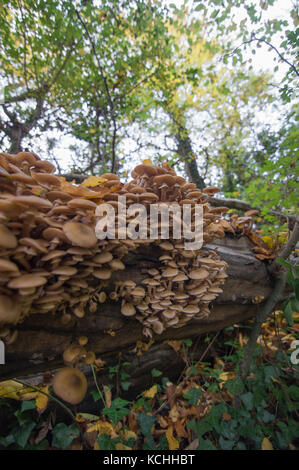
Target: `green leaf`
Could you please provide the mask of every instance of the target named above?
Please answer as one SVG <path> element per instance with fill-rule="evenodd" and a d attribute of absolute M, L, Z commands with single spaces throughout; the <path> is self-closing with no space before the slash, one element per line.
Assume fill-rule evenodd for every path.
<path fill-rule="evenodd" d="M 53 436 L 52 443 L 53 446 L 63 450 L 67 449 L 73 441 L 79 434 L 79 430 L 77 425 L 73 424 L 69 426 L 68 426 L 64 423 L 59 423 L 53 428 L 52 433 Z"/>
<path fill-rule="evenodd" d="M 253 394 L 252 392 L 248 392 L 240 395 L 240 398 L 244 405 L 247 411 L 248 409 L 248 411 L 252 410 L 253 406 Z"/>
<path fill-rule="evenodd" d="M 208 439 L 204 439 L 200 438 L 199 441 L 198 450 L 217 450 L 217 449 L 212 442 Z"/>
<path fill-rule="evenodd" d="M 203 393 L 201 389 L 193 387 L 192 387 L 186 392 L 185 392 L 183 396 L 187 399 L 189 404 L 195 406 L 197 405 L 199 397 L 203 395 Z"/>
<path fill-rule="evenodd" d="M 284 258 L 279 257 L 277 259 L 276 257 L 276 262 L 281 265 L 285 267 L 289 267 L 289 269 L 292 265 L 283 259 Z"/>
<path fill-rule="evenodd" d="M 101 451 L 102 450 L 115 450 L 115 443 L 111 438 L 111 437 L 105 434 L 101 434 L 96 440 L 98 443 Z"/>
<path fill-rule="evenodd" d="M 13 430 L 13 436 L 15 440 L 15 441 L 20 447 L 24 448 L 29 438 L 32 431 L 36 425 L 36 423 L 31 421 L 26 423 L 16 429 Z"/>
<path fill-rule="evenodd" d="M 4 437 L 0 437 L 0 444 L 4 446 L 5 447 L 7 447 L 15 442 L 15 439 L 13 435 L 11 434 L 8 435 Z"/>
<path fill-rule="evenodd" d="M 36 409 L 35 401 L 31 400 L 27 401 L 23 401 L 21 407 L 21 412 L 28 410 Z"/>
<path fill-rule="evenodd" d="M 131 386 L 131 382 L 127 381 L 123 381 L 122 383 L 121 381 L 121 386 L 123 390 L 127 391 L 130 387 Z"/>
<path fill-rule="evenodd" d="M 162 375 L 163 373 L 159 370 L 155 368 L 153 368 L 151 372 L 152 376 L 154 377 L 158 377 Z"/>
<path fill-rule="evenodd" d="M 130 401 L 124 400 L 118 397 L 112 401 L 110 408 L 105 407 L 102 411 L 102 413 L 109 417 L 113 423 L 114 424 L 116 425 L 123 417 L 128 415 L 130 411 L 127 407 Z"/>
<path fill-rule="evenodd" d="M 148 436 L 151 432 L 152 427 L 156 421 L 156 418 L 147 414 L 139 413 L 137 420 L 138 423 L 140 427 L 141 431 L 144 436 Z"/>
<path fill-rule="evenodd" d="M 289 326 L 293 326 L 294 322 L 293 318 L 293 314 L 291 301 L 288 301 L 284 308 L 284 313 Z"/>
<path fill-rule="evenodd" d="M 233 447 L 235 443 L 235 441 L 231 440 L 224 439 L 221 435 L 219 439 L 219 444 L 221 448 L 221 449 L 226 450 L 232 450 Z"/>

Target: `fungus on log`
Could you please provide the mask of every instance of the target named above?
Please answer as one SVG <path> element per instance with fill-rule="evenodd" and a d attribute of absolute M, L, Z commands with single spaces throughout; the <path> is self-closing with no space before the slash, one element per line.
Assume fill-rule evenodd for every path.
<path fill-rule="evenodd" d="M 121 184 L 117 175 L 109 174 L 89 178 L 81 185 L 75 185 L 53 175 L 55 168 L 50 162 L 41 161 L 35 153 L 23 152 L 15 155 L 0 153 L 0 338 L 6 342 L 6 366 L 0 369 L 0 377 L 9 377 L 56 368 L 62 364 L 63 354 L 71 346 L 74 335 L 89 337 L 89 351 L 82 355 L 88 364 L 96 354 L 105 357 L 135 346 L 136 341 L 154 336 L 156 341 L 198 335 L 204 332 L 216 330 L 246 319 L 255 314 L 258 302 L 265 300 L 272 289 L 265 265 L 256 258 L 250 248 L 254 244 L 246 237 L 235 237 L 238 226 L 236 218 L 224 217 L 226 207 L 210 208 L 209 200 L 219 189 L 212 187 L 199 191 L 193 183 L 188 183 L 165 164 L 161 167 L 143 164 L 132 170 L 132 180 L 126 184 Z M 186 249 L 184 235 L 179 239 L 173 231 L 178 209 L 189 207 L 191 230 L 196 228 L 195 208 L 199 204 L 203 209 L 203 246 L 198 249 Z M 97 223 L 104 219 L 96 210 L 104 204 L 109 204 L 115 211 L 117 225 L 116 238 L 98 239 L 96 230 Z M 175 209 L 170 215 L 169 238 L 164 240 L 162 233 L 166 228 L 162 221 L 158 221 L 158 237 L 152 237 L 149 225 L 151 210 L 158 202 Z M 146 224 L 143 238 L 130 237 L 138 225 L 131 209 L 136 202 L 143 206 Z M 249 216 L 239 219 L 243 234 L 250 232 L 253 218 Z M 110 330 L 115 332 L 114 337 L 109 334 Z"/>

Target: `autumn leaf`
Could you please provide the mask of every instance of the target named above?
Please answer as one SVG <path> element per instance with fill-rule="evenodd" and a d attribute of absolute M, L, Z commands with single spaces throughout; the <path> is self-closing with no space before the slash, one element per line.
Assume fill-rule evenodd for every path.
<path fill-rule="evenodd" d="M 111 391 L 108 386 L 104 386 L 104 392 L 106 407 L 109 408 L 111 407 L 112 395 Z"/>
<path fill-rule="evenodd" d="M 268 438 L 264 438 L 261 445 L 261 449 L 264 450 L 274 450 L 272 444 Z"/>
<path fill-rule="evenodd" d="M 87 431 L 89 433 L 95 431 L 97 431 L 99 435 L 104 434 L 106 434 L 112 438 L 117 436 L 117 435 L 112 424 L 108 422 L 99 420 L 88 428 Z"/>
<path fill-rule="evenodd" d="M 173 436 L 173 428 L 171 425 L 167 430 L 165 435 L 168 442 L 169 450 L 178 450 L 179 448 L 179 443 L 177 439 Z"/>
<path fill-rule="evenodd" d="M 146 398 L 154 398 L 155 394 L 156 395 L 158 391 L 158 387 L 159 386 L 155 385 L 153 386 L 149 389 L 144 392 L 143 391 L 143 396 Z"/>
<path fill-rule="evenodd" d="M 106 182 L 108 180 L 103 177 L 90 176 L 81 183 L 82 186 L 87 187 L 93 187 L 98 186 Z"/>
<path fill-rule="evenodd" d="M 36 397 L 35 403 L 37 410 L 41 413 L 47 408 L 49 400 L 49 397 L 47 396 L 43 393 L 38 393 Z M 49 387 L 47 386 L 41 388 L 41 391 L 47 393 L 48 395 L 49 391 Z"/>
<path fill-rule="evenodd" d="M 146 165 L 151 165 L 152 167 L 153 164 L 151 160 L 152 159 L 146 159 L 141 162 Z"/>
<path fill-rule="evenodd" d="M 270 250 L 272 249 L 274 244 L 274 240 L 269 236 L 265 236 L 261 237 L 261 238 L 265 244 Z"/>

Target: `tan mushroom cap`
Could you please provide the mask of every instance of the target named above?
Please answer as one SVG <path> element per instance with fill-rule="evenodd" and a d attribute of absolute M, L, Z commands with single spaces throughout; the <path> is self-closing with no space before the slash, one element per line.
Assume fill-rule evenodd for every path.
<path fill-rule="evenodd" d="M 191 279 L 196 280 L 203 280 L 209 277 L 209 272 L 206 270 L 202 268 L 197 268 L 199 269 L 194 269 L 190 271 L 189 276 Z"/>
<path fill-rule="evenodd" d="M 63 266 L 63 265 L 56 268 L 51 271 L 51 272 L 56 275 L 61 275 L 72 276 L 76 274 L 78 270 L 74 267 L 70 266 Z"/>
<path fill-rule="evenodd" d="M 31 169 L 36 170 L 38 170 L 42 172 L 52 173 L 55 172 L 56 169 L 54 165 L 48 161 L 44 160 L 40 160 L 40 161 L 35 162 L 33 168 Z"/>
<path fill-rule="evenodd" d="M 8 323 L 13 324 L 17 323 L 18 320 L 20 315 L 20 307 L 17 302 L 12 299 L 12 298 L 5 295 L 0 295 L 0 324 Z"/>
<path fill-rule="evenodd" d="M 76 344 L 71 344 L 63 353 L 63 360 L 66 364 L 70 365 L 71 364 L 76 364 L 81 359 L 85 356 L 86 352 L 82 345 Z"/>
<path fill-rule="evenodd" d="M 79 209 L 94 210 L 97 208 L 97 204 L 96 204 L 92 201 L 85 199 L 79 198 L 75 198 L 71 200 L 66 204 L 71 208 Z"/>
<path fill-rule="evenodd" d="M 178 269 L 174 268 L 165 268 L 167 269 L 163 270 L 162 275 L 164 277 L 174 277 L 178 275 L 179 271 Z"/>
<path fill-rule="evenodd" d="M 92 275 L 98 279 L 102 280 L 106 280 L 110 279 L 112 272 L 112 270 L 110 269 L 103 268 L 101 269 L 97 269 L 93 271 Z"/>
<path fill-rule="evenodd" d="M 10 272 L 8 271 L 15 272 L 19 272 L 19 270 L 18 266 L 14 263 L 6 259 L 2 259 L 1 257 L 0 262 L 0 271 L 5 271 Z"/>
<path fill-rule="evenodd" d="M 132 178 L 141 177 L 143 176 L 148 177 L 154 176 L 157 174 L 157 170 L 154 166 L 145 164 L 141 164 L 137 166 L 136 166 L 132 172 L 131 173 Z"/>
<path fill-rule="evenodd" d="M 51 209 L 54 205 L 47 199 L 42 198 L 37 196 L 29 195 L 23 195 L 21 196 L 14 196 L 11 200 L 11 202 L 13 202 L 17 204 L 28 206 L 31 208 L 42 209 Z"/>
<path fill-rule="evenodd" d="M 87 380 L 84 374 L 80 370 L 76 368 L 67 367 L 60 370 L 54 375 L 52 384 L 53 388 L 55 394 L 62 399 L 67 402 L 75 405 L 81 402 L 84 398 L 87 392 Z"/>
<path fill-rule="evenodd" d="M 46 195 L 47 199 L 48 199 L 52 202 L 59 200 L 63 202 L 71 201 L 72 197 L 70 194 L 57 190 L 52 190 L 54 191 L 48 191 Z"/>
<path fill-rule="evenodd" d="M 14 289 L 20 289 L 36 287 L 43 285 L 47 283 L 47 279 L 45 277 L 34 274 L 24 274 L 20 276 L 13 279 L 8 283 L 8 287 Z"/>
<path fill-rule="evenodd" d="M 133 304 L 128 302 L 124 302 L 121 308 L 121 313 L 126 316 L 134 316 L 136 312 L 136 310 Z"/>
<path fill-rule="evenodd" d="M 16 248 L 18 243 L 17 244 L 17 239 L 15 235 L 4 225 L 2 224 L 0 224 L 0 247 L 3 248 Z"/>
<path fill-rule="evenodd" d="M 102 264 L 110 262 L 113 258 L 113 254 L 112 256 L 111 252 L 105 251 L 96 255 L 93 259 L 94 262 Z"/>
<path fill-rule="evenodd" d="M 31 170 L 31 175 L 34 180 L 39 183 L 42 184 L 58 187 L 62 186 L 61 185 L 61 182 L 60 178 L 54 175 L 46 173 L 36 173 L 32 171 Z"/>
<path fill-rule="evenodd" d="M 97 244 L 98 240 L 93 229 L 89 226 L 79 222 L 70 221 L 63 224 L 63 230 L 68 239 L 76 246 L 80 246 L 85 248 L 89 248 L 93 247 Z"/>

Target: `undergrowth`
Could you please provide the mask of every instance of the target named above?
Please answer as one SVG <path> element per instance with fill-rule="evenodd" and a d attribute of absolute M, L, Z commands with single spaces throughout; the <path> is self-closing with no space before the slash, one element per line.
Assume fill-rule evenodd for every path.
<path fill-rule="evenodd" d="M 299 428 L 298 424 L 299 392 L 298 380 L 299 372 L 299 351 L 292 349 L 299 329 L 296 323 L 290 326 L 281 312 L 275 312 L 263 326 L 249 376 L 244 383 L 238 376 L 238 365 L 251 328 L 230 327 L 220 333 L 205 337 L 206 349 L 201 361 L 197 362 L 191 360 L 194 344 L 191 339 L 168 342 L 184 360 L 186 365 L 177 382 L 173 383 L 156 368 L 152 369 L 152 382 L 147 389 L 132 400 L 125 399 L 123 393 L 131 388 L 130 376 L 125 370 L 128 363 L 109 368 L 111 384 L 103 386 L 97 376 L 97 369 L 92 365 L 94 387 L 90 390 L 96 413 L 78 413 L 75 407 L 68 406 L 67 414 L 51 390 L 50 382 L 41 384 L 35 389 L 14 388 L 15 382 L 10 381 L 0 384 L 0 414 L 1 420 L 0 449 L 46 450 L 50 449 L 141 450 L 209 449 L 214 450 L 299 449 Z M 116 378 L 121 386 L 117 388 L 121 393 L 115 393 Z"/>

